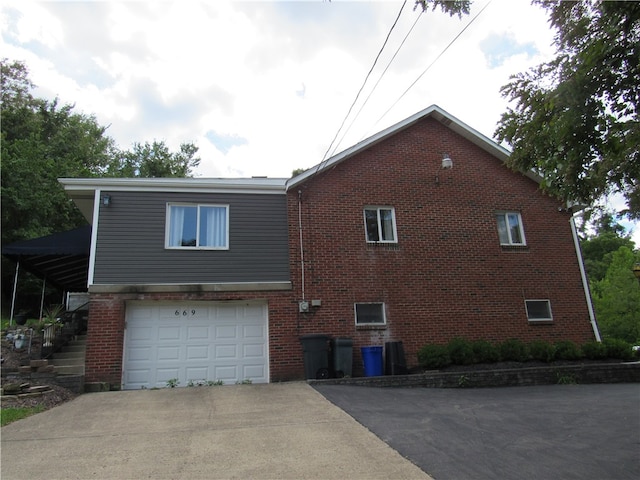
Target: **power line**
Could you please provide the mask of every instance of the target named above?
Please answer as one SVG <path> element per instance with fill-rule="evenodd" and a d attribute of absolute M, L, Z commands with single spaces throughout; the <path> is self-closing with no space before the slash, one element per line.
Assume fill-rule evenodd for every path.
<path fill-rule="evenodd" d="M 332 153 L 333 154 L 351 128 L 354 123 L 364 108 L 371 96 L 374 92 L 394 60 L 403 46 L 407 39 L 414 29 L 418 21 L 421 17 L 425 10 L 421 10 L 419 14 L 410 29 L 407 33 L 392 57 L 387 64 L 377 81 L 364 101 L 355 116 L 352 120 L 347 128 L 336 145 Z"/>
<path fill-rule="evenodd" d="M 451 41 L 433 61 L 426 68 L 409 86 L 400 96 L 383 114 L 373 125 L 375 127 L 389 112 L 407 93 L 431 68 L 446 52 L 481 14 L 491 4 L 493 0 L 489 0 L 485 5 L 470 21 Z"/>
<path fill-rule="evenodd" d="M 407 0 L 404 1 L 396 18 L 387 35 L 385 40 L 376 57 L 365 79 L 341 124 L 323 157 L 322 161 L 316 170 L 319 170 L 325 161 L 330 150 L 337 138 L 351 112 L 359 97 L 378 60 L 388 41 L 390 36 L 396 25 L 406 4 Z"/>

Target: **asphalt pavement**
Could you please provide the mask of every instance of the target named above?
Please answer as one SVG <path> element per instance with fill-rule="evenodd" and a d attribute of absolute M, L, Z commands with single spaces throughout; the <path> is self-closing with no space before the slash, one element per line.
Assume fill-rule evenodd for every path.
<path fill-rule="evenodd" d="M 595 385 L 556 385 L 525 387 L 470 389 L 392 388 L 333 385 L 314 385 L 319 392 L 436 480 L 528 480 L 555 480 L 570 479 L 619 480 L 640 478 L 640 384 L 599 384 Z"/>

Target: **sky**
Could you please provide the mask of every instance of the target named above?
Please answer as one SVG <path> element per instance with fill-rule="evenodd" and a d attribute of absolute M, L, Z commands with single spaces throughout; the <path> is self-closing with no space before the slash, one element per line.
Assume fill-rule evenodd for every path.
<path fill-rule="evenodd" d="M 26 63 L 38 97 L 75 105 L 74 112 L 93 115 L 122 149 L 130 149 L 134 143 L 162 141 L 174 152 L 183 143 L 195 143 L 201 161 L 195 176 L 228 178 L 257 176 L 289 177 L 294 169 L 306 169 L 434 103 L 490 139 L 509 103 L 499 92 L 511 76 L 554 58 L 553 35 L 543 9 L 525 0 L 478 0 L 473 2 L 470 15 L 460 18 L 437 11 L 422 12 L 408 0 L 392 30 L 403 1 L 194 1 L 57 1 L 1 0 L 0 5 L 0 56 Z M 349 110 L 371 69 L 371 74 L 349 115 Z M 640 228 L 634 228 L 634 240 L 640 246 Z M 624 205 L 613 199 L 615 209 Z"/>

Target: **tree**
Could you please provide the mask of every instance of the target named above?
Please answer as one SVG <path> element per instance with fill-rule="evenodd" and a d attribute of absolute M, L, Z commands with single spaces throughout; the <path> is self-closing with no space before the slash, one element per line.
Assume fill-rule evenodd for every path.
<path fill-rule="evenodd" d="M 624 227 L 617 223 L 612 215 L 608 213 L 602 216 L 595 226 L 595 235 L 587 236 L 581 243 L 581 247 L 587 273 L 591 284 L 604 278 L 611 263 L 613 253 L 623 246 L 633 250 L 635 245 L 629 234 L 624 234 Z"/>
<path fill-rule="evenodd" d="M 640 340 L 640 288 L 632 270 L 634 263 L 640 262 L 640 253 L 634 252 L 626 246 L 622 246 L 612 254 L 611 262 L 603 279 L 592 283 L 592 295 L 599 327 L 604 337 L 621 339 L 633 344 L 638 344 Z"/>
<path fill-rule="evenodd" d="M 464 14 L 469 14 L 471 2 L 467 0 L 416 0 L 415 4 L 415 8 L 421 7 L 423 11 L 427 11 L 430 5 L 432 11 L 439 7 L 443 12 L 447 13 L 451 16 L 456 15 L 460 17 Z"/>
<path fill-rule="evenodd" d="M 194 156 L 199 149 L 192 143 L 184 143 L 180 145 L 180 150 L 174 153 L 170 152 L 164 142 L 155 141 L 151 143 L 134 143 L 132 151 L 120 152 L 117 157 L 108 167 L 105 176 L 128 177 L 145 177 L 149 178 L 170 177 L 192 177 L 194 168 L 199 165 L 200 159 Z"/>
<path fill-rule="evenodd" d="M 41 236 L 70 229 L 86 223 L 57 181 L 58 177 L 81 177 L 94 176 L 109 163 L 114 147 L 113 140 L 105 135 L 105 128 L 98 125 L 94 117 L 75 113 L 70 105 L 60 107 L 57 101 L 50 102 L 34 98 L 29 91 L 33 86 L 28 79 L 26 67 L 22 63 L 2 60 L 0 64 L 2 75 L 1 174 L 2 228 L 2 244 Z"/>
<path fill-rule="evenodd" d="M 640 99 L 640 2 L 586 0 L 577 2 L 533 0 L 549 12 L 550 22 L 557 32 L 554 39 L 556 58 L 525 73 L 515 75 L 500 92 L 516 104 L 502 115 L 496 133 L 497 140 L 509 142 L 513 151 L 507 163 L 513 168 L 522 171 L 534 170 L 543 177 L 542 187 L 564 199 L 591 204 L 604 195 L 617 192 L 625 196 L 628 207 L 624 213 L 631 218 L 640 218 L 640 122 L 638 111 Z"/>

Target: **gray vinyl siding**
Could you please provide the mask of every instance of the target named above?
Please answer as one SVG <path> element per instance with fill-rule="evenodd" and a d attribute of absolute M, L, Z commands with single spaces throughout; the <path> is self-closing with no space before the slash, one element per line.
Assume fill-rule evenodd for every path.
<path fill-rule="evenodd" d="M 98 226 L 94 275 L 94 284 L 184 284 L 246 282 L 272 282 L 289 281 L 288 246 L 286 196 L 278 194 L 226 194 L 131 192 L 114 191 L 110 193 L 112 201 L 108 207 L 101 206 Z M 173 202 L 229 205 L 229 250 L 177 250 L 165 248 L 165 231 L 167 204 Z"/>

